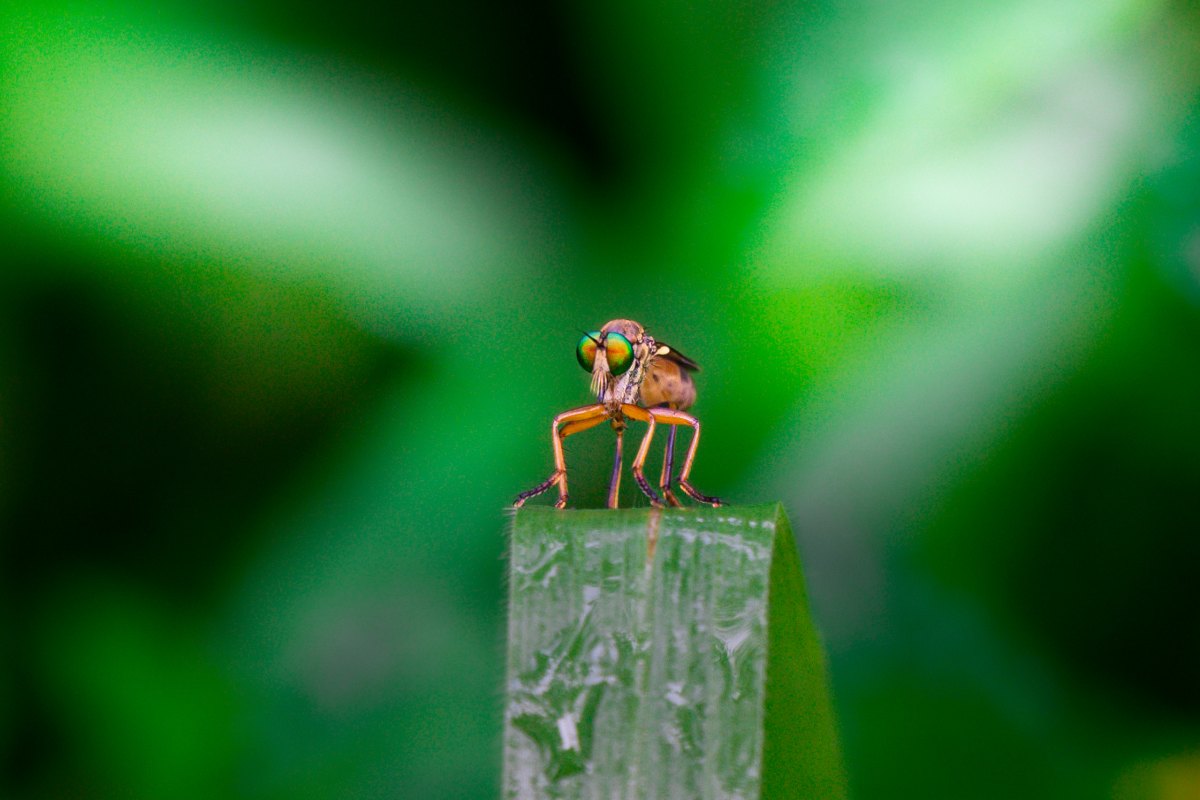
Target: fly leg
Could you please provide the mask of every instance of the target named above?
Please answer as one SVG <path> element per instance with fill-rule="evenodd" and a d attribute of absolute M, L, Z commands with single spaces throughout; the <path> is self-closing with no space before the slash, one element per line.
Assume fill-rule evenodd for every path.
<path fill-rule="evenodd" d="M 693 435 L 684 464 L 677 481 L 681 489 L 692 498 L 699 502 L 706 503 L 716 508 L 723 504 L 718 498 L 703 495 L 692 487 L 688 480 L 693 464 L 700 437 L 700 422 L 695 417 L 682 411 L 668 408 L 657 407 L 648 410 L 649 415 L 654 419 L 676 426 L 687 425 L 693 429 Z"/>
<path fill-rule="evenodd" d="M 622 404 L 621 410 L 626 416 L 647 423 L 648 428 L 632 465 L 631 470 L 638 485 L 650 500 L 653 507 L 662 507 L 662 501 L 645 477 L 643 467 L 655 429 L 656 423 L 655 419 L 648 410 L 631 404 Z"/>
<path fill-rule="evenodd" d="M 518 495 L 513 505 L 519 509 L 527 499 L 543 493 L 557 483 L 559 487 L 559 500 L 554 504 L 556 508 L 565 508 L 568 499 L 566 466 L 563 448 L 563 439 L 570 435 L 586 430 L 603 422 L 607 417 L 604 406 L 598 404 L 570 410 L 559 414 L 552 420 L 552 444 L 555 460 L 555 470 L 547 480 L 532 489 Z"/>
<path fill-rule="evenodd" d="M 623 418 L 617 417 L 612 418 L 612 426 L 616 435 L 616 439 L 614 461 L 610 481 L 607 504 L 609 508 L 618 508 L 621 473 L 623 465 L 623 436 L 625 425 Z"/>
<path fill-rule="evenodd" d="M 529 490 L 519 493 L 513 503 L 513 508 L 518 508 L 522 507 L 526 500 L 537 496 L 549 490 L 559 479 L 559 473 L 556 471 L 542 483 Z"/>
<path fill-rule="evenodd" d="M 673 468 L 675 439 L 678 430 L 677 426 L 673 425 L 669 428 L 659 486 L 662 495 L 669 505 L 679 507 L 681 504 L 671 490 L 671 473 Z"/>

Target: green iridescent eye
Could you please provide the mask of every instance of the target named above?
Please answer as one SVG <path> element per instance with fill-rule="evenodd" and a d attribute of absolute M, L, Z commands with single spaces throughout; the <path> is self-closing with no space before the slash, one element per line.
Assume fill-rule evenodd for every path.
<path fill-rule="evenodd" d="M 628 339 L 619 333 L 609 332 L 605 340 L 606 354 L 607 360 L 611 374 L 615 376 L 621 375 L 629 369 L 633 360 L 633 351 L 632 346 Z"/>
<path fill-rule="evenodd" d="M 593 369 L 597 349 L 597 345 L 600 335 L 600 331 L 594 331 L 582 337 L 577 346 L 576 353 L 579 364 L 584 370 L 590 373 Z"/>

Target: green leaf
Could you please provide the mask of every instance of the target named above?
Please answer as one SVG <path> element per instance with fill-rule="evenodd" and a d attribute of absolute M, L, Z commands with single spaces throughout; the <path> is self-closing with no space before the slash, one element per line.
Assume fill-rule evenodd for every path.
<path fill-rule="evenodd" d="M 794 541 L 780 504 L 740 508 L 591 510 L 524 509 L 515 516 L 511 549 L 504 791 L 508 798 L 624 797 L 629 798 L 842 798 L 846 792 L 823 655 L 809 612 Z"/>

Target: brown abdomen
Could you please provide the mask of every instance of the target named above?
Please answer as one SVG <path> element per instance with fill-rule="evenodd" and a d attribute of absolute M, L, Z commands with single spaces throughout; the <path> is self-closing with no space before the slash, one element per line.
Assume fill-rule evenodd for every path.
<path fill-rule="evenodd" d="M 659 357 L 651 363 L 641 386 L 640 403 L 643 407 L 650 407 L 666 403 L 678 409 L 685 410 L 694 404 L 696 397 L 696 389 L 691 373 L 672 361 Z"/>

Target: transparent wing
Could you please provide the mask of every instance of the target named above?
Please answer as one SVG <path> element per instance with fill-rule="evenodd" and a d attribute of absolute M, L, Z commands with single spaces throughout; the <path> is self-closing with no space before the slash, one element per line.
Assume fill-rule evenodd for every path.
<path fill-rule="evenodd" d="M 672 361 L 688 371 L 697 372 L 700 370 L 700 366 L 694 361 L 681 353 L 672 346 L 659 342 L 658 345 L 659 349 L 655 358 L 661 358 Z"/>

